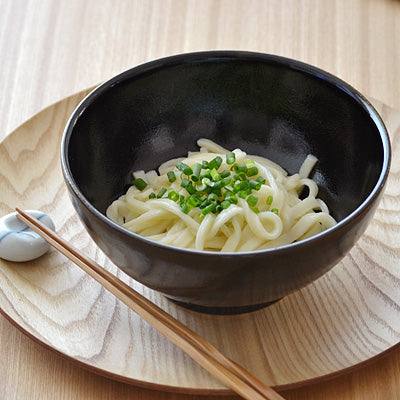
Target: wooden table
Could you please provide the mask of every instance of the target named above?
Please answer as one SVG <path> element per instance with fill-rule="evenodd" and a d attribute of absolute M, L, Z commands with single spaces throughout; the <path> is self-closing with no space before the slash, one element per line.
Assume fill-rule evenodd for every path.
<path fill-rule="evenodd" d="M 225 0 L 153 0 L 0 0 L 0 141 L 23 122 L 46 106 L 71 94 L 96 84 L 123 70 L 145 61 L 176 53 L 214 49 L 239 49 L 272 53 L 298 59 L 318 66 L 344 79 L 368 96 L 382 101 L 400 111 L 400 85 L 398 75 L 400 68 L 400 2 L 396 0 Z M 17 399 L 137 399 L 190 400 L 197 396 L 159 392 L 131 386 L 101 377 L 77 367 L 28 339 L 4 318 L 0 316 L 0 399 Z M 400 399 L 400 351 L 396 351 L 371 365 L 336 379 L 283 393 L 288 400 L 341 399 L 345 400 Z M 217 397 L 202 397 L 209 400 Z M 237 398 L 229 395 L 226 399 Z"/>

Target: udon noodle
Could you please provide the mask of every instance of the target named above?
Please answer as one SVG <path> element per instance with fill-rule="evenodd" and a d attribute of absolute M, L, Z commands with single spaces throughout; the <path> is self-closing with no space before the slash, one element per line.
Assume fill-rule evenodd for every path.
<path fill-rule="evenodd" d="M 161 165 L 158 172 L 154 170 L 148 172 L 138 171 L 134 173 L 134 183 L 127 192 L 109 206 L 106 213 L 108 217 L 125 228 L 153 240 L 169 245 L 200 250 L 228 252 L 239 252 L 266 249 L 292 243 L 314 235 L 336 224 L 326 204 L 317 197 L 318 185 L 308 177 L 317 160 L 313 155 L 307 156 L 298 173 L 289 176 L 285 170 L 275 163 L 263 157 L 250 155 L 239 149 L 230 151 L 207 139 L 199 139 L 197 143 L 200 149 L 196 152 L 190 152 L 186 158 L 173 159 Z M 196 164 L 200 164 L 202 168 L 199 174 Z"/>

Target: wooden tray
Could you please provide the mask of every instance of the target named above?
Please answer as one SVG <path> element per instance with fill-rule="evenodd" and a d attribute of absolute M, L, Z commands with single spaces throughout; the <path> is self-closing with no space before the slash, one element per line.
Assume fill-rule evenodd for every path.
<path fill-rule="evenodd" d="M 206 338 L 224 353 L 247 368 L 265 382 L 281 389 L 295 387 L 341 374 L 372 361 L 400 345 L 400 153 L 398 146 L 400 139 L 400 113 L 374 100 L 391 134 L 393 153 L 392 167 L 386 191 L 375 217 L 363 237 L 345 259 L 315 283 L 267 308 L 256 312 L 232 316 L 206 315 L 182 309 L 155 292 L 130 279 L 113 265 L 93 243 L 79 221 L 70 203 L 61 173 L 59 156 L 60 138 L 69 115 L 88 91 L 83 91 L 47 108 L 22 125 L 0 144 L 0 216 L 13 211 L 15 206 L 28 209 L 39 209 L 51 215 L 60 234 L 158 305 Z M 2 314 L 31 338 L 85 368 L 128 383 L 170 391 L 209 394 L 226 394 L 231 392 L 104 289 L 56 251 L 51 251 L 34 262 L 19 264 L 0 260 L 0 306 Z"/>

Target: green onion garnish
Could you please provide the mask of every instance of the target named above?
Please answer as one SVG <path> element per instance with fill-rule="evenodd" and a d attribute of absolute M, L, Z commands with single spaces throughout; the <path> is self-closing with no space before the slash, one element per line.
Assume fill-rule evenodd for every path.
<path fill-rule="evenodd" d="M 235 170 L 238 172 L 245 172 L 246 174 L 247 168 L 245 163 L 238 163 L 236 164 L 235 165 Z"/>
<path fill-rule="evenodd" d="M 245 199 L 248 195 L 247 191 L 245 190 L 241 190 L 238 192 L 238 196 L 243 199 Z"/>
<path fill-rule="evenodd" d="M 212 180 L 215 182 L 219 181 L 221 180 L 221 176 L 217 171 L 215 168 L 213 169 L 212 169 L 210 173 L 211 175 Z"/>
<path fill-rule="evenodd" d="M 206 185 L 206 184 L 202 182 L 198 182 L 200 183 L 197 183 L 195 187 L 198 192 L 201 192 L 205 190 L 207 186 Z"/>
<path fill-rule="evenodd" d="M 169 171 L 168 173 L 167 171 L 167 175 L 169 182 L 174 183 L 172 182 L 176 181 L 176 177 L 174 172 L 173 171 Z"/>
<path fill-rule="evenodd" d="M 252 167 L 248 168 L 246 174 L 248 177 L 252 176 L 257 175 L 259 171 L 258 172 L 258 168 L 254 166 L 255 167 Z"/>
<path fill-rule="evenodd" d="M 181 207 L 181 211 L 186 214 L 188 214 L 189 210 L 190 212 L 190 207 L 186 204 L 185 204 Z"/>
<path fill-rule="evenodd" d="M 214 169 L 214 167 L 217 171 L 218 169 L 222 163 L 223 160 L 222 159 L 220 156 L 218 156 L 212 160 L 208 163 L 210 169 Z"/>
<path fill-rule="evenodd" d="M 278 215 L 279 210 L 276 208 L 272 209 L 271 212 L 273 212 Z"/>
<path fill-rule="evenodd" d="M 232 185 L 233 182 L 232 181 L 229 177 L 226 177 L 222 179 L 221 183 L 223 187 L 224 187 Z"/>
<path fill-rule="evenodd" d="M 249 187 L 254 190 L 260 190 L 261 186 L 261 183 L 253 180 L 250 180 L 249 183 Z"/>
<path fill-rule="evenodd" d="M 167 190 L 166 188 L 162 188 L 159 193 L 158 192 L 157 198 L 162 198 L 167 191 Z"/>
<path fill-rule="evenodd" d="M 222 209 L 227 209 L 231 204 L 231 202 L 227 200 L 225 200 L 220 203 L 222 204 L 220 204 Z"/>
<path fill-rule="evenodd" d="M 176 166 L 178 169 L 186 175 L 189 176 L 193 173 L 192 169 L 186 164 L 182 162 L 179 162 Z"/>
<path fill-rule="evenodd" d="M 256 206 L 257 202 L 258 202 L 258 198 L 256 196 L 252 195 L 249 195 L 247 199 L 247 203 L 252 207 Z"/>
<path fill-rule="evenodd" d="M 226 155 L 226 163 L 229 165 L 233 164 L 235 161 L 236 160 L 235 153 L 231 152 L 228 152 Z"/>
<path fill-rule="evenodd" d="M 206 185 L 207 186 L 212 187 L 214 186 L 214 182 L 213 182 L 208 178 L 203 178 L 202 181 L 202 183 Z"/>
<path fill-rule="evenodd" d="M 245 160 L 244 162 L 247 168 L 250 168 L 255 166 L 255 161 L 253 160 Z"/>
<path fill-rule="evenodd" d="M 225 200 L 229 201 L 232 204 L 237 204 L 238 202 L 238 201 L 237 197 L 233 194 L 231 195 L 229 195 L 225 197 Z"/>
<path fill-rule="evenodd" d="M 186 200 L 186 204 L 190 206 L 191 207 L 197 207 L 200 203 L 200 202 L 196 197 L 195 195 L 190 195 Z"/>
<path fill-rule="evenodd" d="M 185 178 L 182 180 L 181 186 L 186 189 L 187 192 L 191 195 L 197 192 L 193 185 L 192 182 Z"/>
<path fill-rule="evenodd" d="M 203 215 L 207 215 L 209 213 L 214 211 L 216 207 L 216 204 L 214 203 L 212 203 L 210 204 L 203 209 L 202 212 Z"/>
<path fill-rule="evenodd" d="M 191 177 L 192 181 L 197 182 L 199 179 L 200 173 L 202 168 L 201 164 L 197 163 L 193 166 L 193 173 Z"/>
<path fill-rule="evenodd" d="M 170 191 L 168 194 L 168 198 L 174 201 L 178 201 L 180 196 L 179 195 L 178 193 L 174 191 Z"/>
<path fill-rule="evenodd" d="M 246 173 L 242 172 L 239 172 L 238 177 L 239 175 L 239 179 L 243 181 L 247 180 Z"/>
<path fill-rule="evenodd" d="M 221 157 L 217 156 L 209 162 L 204 160 L 196 163 L 191 167 L 182 162 L 177 163 L 176 167 L 181 173 L 181 187 L 185 189 L 187 193 L 186 195 L 180 194 L 173 190 L 169 189 L 167 196 L 171 200 L 178 203 L 181 208 L 182 212 L 187 213 L 193 208 L 197 207 L 201 209 L 199 219 L 201 222 L 208 213 L 218 213 L 227 208 L 232 204 L 238 204 L 238 197 L 245 199 L 255 214 L 260 212 L 256 206 L 259 198 L 251 193 L 260 190 L 266 179 L 260 176 L 253 179 L 248 178 L 252 176 L 258 175 L 259 171 L 254 160 L 248 160 L 236 163 L 236 155 L 232 152 L 226 153 L 226 164 L 231 165 L 230 169 L 226 169 L 219 171 L 223 161 Z M 161 198 L 167 193 L 167 189 L 163 187 L 158 194 L 150 193 L 149 198 Z M 134 184 L 142 191 L 148 184 L 142 179 L 136 179 Z M 177 177 L 173 171 L 169 171 L 167 175 L 170 183 L 176 182 Z M 267 205 L 271 205 L 273 200 L 271 195 L 267 199 Z M 278 213 L 277 208 L 270 211 Z"/>
<path fill-rule="evenodd" d="M 135 187 L 141 191 L 145 188 L 147 187 L 147 183 L 141 178 L 136 178 L 138 179 L 135 179 L 131 182 Z"/>
<path fill-rule="evenodd" d="M 212 194 L 209 194 L 208 198 L 207 198 L 209 202 L 217 202 L 218 198 L 218 196 L 214 193 L 210 193 Z"/>
<path fill-rule="evenodd" d="M 220 174 L 221 176 L 221 178 L 225 178 L 230 177 L 231 174 L 229 170 L 225 170 Z"/>

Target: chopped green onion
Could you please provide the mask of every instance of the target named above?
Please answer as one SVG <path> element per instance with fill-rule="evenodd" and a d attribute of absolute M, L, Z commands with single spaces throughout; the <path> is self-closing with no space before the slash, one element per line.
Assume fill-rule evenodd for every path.
<path fill-rule="evenodd" d="M 207 195 L 203 193 L 197 193 L 197 195 L 196 195 L 200 202 L 201 202 L 207 199 Z"/>
<path fill-rule="evenodd" d="M 193 195 L 189 196 L 186 200 L 186 204 L 192 207 L 197 207 L 200 203 L 200 202 L 196 197 L 195 195 Z"/>
<path fill-rule="evenodd" d="M 197 163 L 196 163 L 193 168 L 193 175 L 192 173 L 191 179 L 195 182 L 197 182 L 199 180 L 199 176 L 202 168 L 201 164 Z"/>
<path fill-rule="evenodd" d="M 271 212 L 273 212 L 278 215 L 279 210 L 276 208 L 272 209 Z"/>
<path fill-rule="evenodd" d="M 248 185 L 248 181 L 236 181 L 233 186 L 234 190 L 234 191 L 238 192 L 236 191 L 247 189 Z"/>
<path fill-rule="evenodd" d="M 202 183 L 206 185 L 207 186 L 212 187 L 214 186 L 214 182 L 213 182 L 208 178 L 203 178 L 202 181 Z"/>
<path fill-rule="evenodd" d="M 238 194 L 239 197 L 243 199 L 245 199 L 248 195 L 247 191 L 245 190 L 240 190 Z"/>
<path fill-rule="evenodd" d="M 212 180 L 215 182 L 216 182 L 221 180 L 221 176 L 214 167 L 210 172 Z"/>
<path fill-rule="evenodd" d="M 247 179 L 246 174 L 243 172 L 239 172 L 238 177 L 239 175 L 239 179 L 243 181 Z"/>
<path fill-rule="evenodd" d="M 181 182 L 181 187 L 186 188 L 190 183 L 190 182 L 187 178 L 183 178 Z"/>
<path fill-rule="evenodd" d="M 231 174 L 232 173 L 228 170 L 224 170 L 220 175 L 221 175 L 221 178 L 226 178 L 230 176 Z"/>
<path fill-rule="evenodd" d="M 220 156 L 218 156 L 212 160 L 208 163 L 210 169 L 214 169 L 214 167 L 217 171 L 218 169 L 222 163 L 223 160 L 222 159 Z"/>
<path fill-rule="evenodd" d="M 174 201 L 178 201 L 179 199 L 179 195 L 178 193 L 174 191 L 170 191 L 168 194 L 168 198 Z"/>
<path fill-rule="evenodd" d="M 182 162 L 179 162 L 176 166 L 178 169 L 186 175 L 188 176 L 192 174 L 193 172 L 191 168 L 186 164 Z"/>
<path fill-rule="evenodd" d="M 271 195 L 270 194 L 267 198 L 266 203 L 267 205 L 271 205 L 273 201 L 273 196 Z"/>
<path fill-rule="evenodd" d="M 149 194 L 149 199 L 153 199 L 156 198 L 156 194 L 153 192 Z"/>
<path fill-rule="evenodd" d="M 249 183 L 249 187 L 252 189 L 257 190 L 257 191 L 261 189 L 261 183 L 253 180 L 250 180 Z"/>
<path fill-rule="evenodd" d="M 186 188 L 185 188 L 190 195 L 194 194 L 195 192 L 196 194 L 196 190 L 191 182 L 190 183 Z"/>
<path fill-rule="evenodd" d="M 201 192 L 205 190 L 207 186 L 206 185 L 205 183 L 201 182 L 199 183 L 197 183 L 195 187 L 198 192 Z"/>
<path fill-rule="evenodd" d="M 235 170 L 238 172 L 245 172 L 247 171 L 247 167 L 246 167 L 245 163 L 238 163 L 236 164 L 235 165 Z"/>
<path fill-rule="evenodd" d="M 181 207 L 181 211 L 186 214 L 188 214 L 189 210 L 190 212 L 190 207 L 186 204 L 185 204 Z"/>
<path fill-rule="evenodd" d="M 208 200 L 207 199 L 203 201 L 202 201 L 200 205 L 199 206 L 200 209 L 203 209 L 210 204 Z"/>
<path fill-rule="evenodd" d="M 222 192 L 220 188 L 215 188 L 213 189 L 213 193 L 214 193 L 219 197 L 223 196 L 222 195 Z M 218 183 L 220 183 L 219 181 Z"/>
<path fill-rule="evenodd" d="M 222 179 L 221 184 L 223 187 L 230 186 L 232 184 L 232 180 L 228 177 Z"/>
<path fill-rule="evenodd" d="M 258 200 L 258 197 L 254 196 L 255 195 L 250 195 L 247 199 L 247 203 L 252 207 L 253 207 L 257 204 Z"/>
<path fill-rule="evenodd" d="M 181 173 L 181 186 L 188 192 L 189 196 L 180 195 L 175 191 L 170 189 L 168 193 L 168 198 L 176 202 L 180 205 L 182 212 L 187 213 L 196 206 L 202 210 L 199 216 L 200 223 L 209 212 L 218 213 L 227 208 L 232 204 L 238 204 L 238 197 L 245 199 L 251 208 L 256 213 L 260 213 L 259 209 L 255 207 L 258 202 L 258 197 L 252 194 L 253 190 L 260 190 L 266 179 L 260 176 L 253 180 L 248 178 L 259 173 L 254 160 L 248 160 L 236 163 L 236 156 L 234 152 L 230 152 L 226 154 L 226 164 L 231 165 L 230 170 L 226 169 L 221 172 L 218 171 L 223 161 L 221 157 L 217 156 L 209 162 L 204 160 L 195 164 L 191 167 L 181 161 L 175 166 Z M 149 198 L 160 198 L 164 196 L 168 189 L 162 188 L 157 196 L 155 193 L 150 194 Z M 171 171 L 167 173 L 169 182 L 174 183 L 176 180 L 175 172 Z M 272 204 L 272 196 L 267 197 L 267 205 Z M 139 186 L 147 187 L 147 183 L 142 180 L 144 185 L 139 182 Z M 278 209 L 272 209 L 273 212 L 278 213 Z"/>
<path fill-rule="evenodd" d="M 159 193 L 158 192 L 157 198 L 162 198 L 167 191 L 167 190 L 166 188 L 162 188 Z"/>
<path fill-rule="evenodd" d="M 231 202 L 227 200 L 225 200 L 220 203 L 222 204 L 220 204 L 222 209 L 227 209 L 231 204 Z"/>
<path fill-rule="evenodd" d="M 236 160 L 235 153 L 231 152 L 228 152 L 226 155 L 226 163 L 229 165 L 233 164 L 235 161 Z"/>
<path fill-rule="evenodd" d="M 216 202 L 218 200 L 218 196 L 214 193 L 210 193 L 212 194 L 209 194 L 208 198 L 207 198 L 209 202 Z"/>
<path fill-rule="evenodd" d="M 201 180 L 205 178 L 211 179 L 211 177 L 210 170 L 204 170 L 206 171 L 201 174 L 200 175 L 199 180 Z"/>
<path fill-rule="evenodd" d="M 257 167 L 253 166 L 255 167 L 248 168 L 246 174 L 248 177 L 252 176 L 257 175 L 259 171 Z"/>
<path fill-rule="evenodd" d="M 167 175 L 169 182 L 174 183 L 172 182 L 176 181 L 176 177 L 174 172 L 173 171 L 169 171 L 168 173 L 167 171 Z"/>
<path fill-rule="evenodd" d="M 204 169 L 208 169 L 209 167 L 209 163 L 208 162 L 204 160 L 203 162 L 202 160 L 202 168 Z"/>
<path fill-rule="evenodd" d="M 250 168 L 255 166 L 255 161 L 253 160 L 245 160 L 244 162 L 247 168 Z"/>
<path fill-rule="evenodd" d="M 251 167 L 247 169 L 246 174 L 249 177 L 253 176 L 258 174 L 259 172 L 258 168 L 255 166 L 253 167 Z"/>
<path fill-rule="evenodd" d="M 184 178 L 181 183 L 181 187 L 185 188 L 188 193 L 190 194 L 194 194 L 196 191 L 196 190 L 193 186 L 192 181 L 191 183 L 188 179 Z"/>
<path fill-rule="evenodd" d="M 229 195 L 225 197 L 225 200 L 229 201 L 232 204 L 237 204 L 238 202 L 238 200 L 235 194 L 231 194 L 233 195 Z"/>
<path fill-rule="evenodd" d="M 138 179 L 135 179 L 131 182 L 135 187 L 141 191 L 145 188 L 147 187 L 147 183 L 141 178 L 136 178 Z"/>
<path fill-rule="evenodd" d="M 214 203 L 212 203 L 210 204 L 203 209 L 202 212 L 203 215 L 207 215 L 208 213 L 213 212 L 216 208 L 216 204 Z"/>

